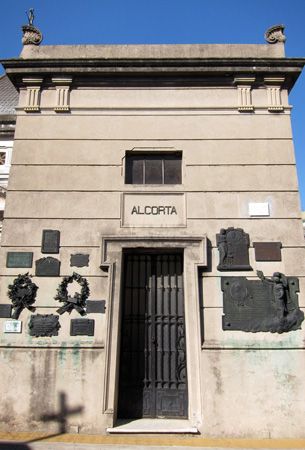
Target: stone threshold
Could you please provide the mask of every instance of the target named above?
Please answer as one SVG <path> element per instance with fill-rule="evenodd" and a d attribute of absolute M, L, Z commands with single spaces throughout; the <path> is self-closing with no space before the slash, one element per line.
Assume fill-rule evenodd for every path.
<path fill-rule="evenodd" d="M 190 424 L 190 420 L 168 419 L 121 419 L 116 421 L 115 425 L 111 428 L 107 428 L 107 432 L 113 434 L 124 433 L 142 434 L 140 433 L 165 434 L 198 434 L 198 429 Z"/>

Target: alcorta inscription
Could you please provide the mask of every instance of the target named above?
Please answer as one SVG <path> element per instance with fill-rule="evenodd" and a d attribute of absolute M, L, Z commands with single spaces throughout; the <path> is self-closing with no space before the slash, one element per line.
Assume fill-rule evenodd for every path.
<path fill-rule="evenodd" d="M 135 214 L 140 215 L 173 215 L 173 214 L 177 215 L 177 211 L 175 207 L 176 206 L 133 206 L 131 213 L 131 215 Z"/>

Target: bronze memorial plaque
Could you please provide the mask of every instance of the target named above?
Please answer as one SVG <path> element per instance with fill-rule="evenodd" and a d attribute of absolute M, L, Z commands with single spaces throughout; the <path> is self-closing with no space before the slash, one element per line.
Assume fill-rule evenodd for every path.
<path fill-rule="evenodd" d="M 46 315 L 39 314 L 35 315 L 32 315 L 29 323 L 29 327 L 30 335 L 35 337 L 56 336 L 58 335 L 58 331 L 60 327 L 59 319 L 59 315 L 48 314 Z"/>
<path fill-rule="evenodd" d="M 0 317 L 3 318 L 9 318 L 11 317 L 12 309 L 12 305 L 8 304 L 1 304 L 0 307 Z"/>
<path fill-rule="evenodd" d="M 281 261 L 281 249 L 282 245 L 281 242 L 253 242 L 253 246 L 255 250 L 255 260 L 258 261 Z"/>
<path fill-rule="evenodd" d="M 36 266 L 36 276 L 59 276 L 60 274 L 60 261 L 55 258 L 51 257 L 45 257 L 47 258 L 42 258 L 38 260 L 35 262 Z"/>
<path fill-rule="evenodd" d="M 93 336 L 94 334 L 94 320 L 92 319 L 72 319 L 70 323 L 70 335 L 73 336 L 82 335 Z"/>
<path fill-rule="evenodd" d="M 6 265 L 7 268 L 30 268 L 32 267 L 33 257 L 33 252 L 7 252 L 7 256 Z"/>
<path fill-rule="evenodd" d="M 87 314 L 94 313 L 105 313 L 105 300 L 97 301 L 91 301 L 87 300 L 86 305 L 86 312 Z"/>
<path fill-rule="evenodd" d="M 241 228 L 236 228 L 230 227 L 226 229 L 222 228 L 219 234 L 216 235 L 216 241 L 219 253 L 219 263 L 217 267 L 218 271 L 238 271 L 253 270 L 249 263 L 249 256 L 248 252 L 249 248 L 249 234 L 245 233 Z"/>
<path fill-rule="evenodd" d="M 89 254 L 75 254 L 70 256 L 70 266 L 73 267 L 73 266 L 78 267 L 82 267 L 89 266 Z"/>
<path fill-rule="evenodd" d="M 295 277 L 286 277 L 283 273 L 275 272 L 271 278 L 266 278 L 261 271 L 256 271 L 260 280 L 249 280 L 245 277 L 221 277 L 221 288 L 223 292 L 223 330 L 238 330 L 248 332 L 261 332 L 282 333 L 301 328 L 301 324 L 304 319 L 304 314 L 299 308 L 297 291 L 299 293 L 299 280 Z"/>
<path fill-rule="evenodd" d="M 43 230 L 42 241 L 41 252 L 44 253 L 48 253 L 55 254 L 59 253 L 60 232 L 57 230 Z"/>

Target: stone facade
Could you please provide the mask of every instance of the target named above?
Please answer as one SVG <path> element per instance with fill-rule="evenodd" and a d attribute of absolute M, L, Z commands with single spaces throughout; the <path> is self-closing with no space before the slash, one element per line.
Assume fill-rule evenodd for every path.
<path fill-rule="evenodd" d="M 17 105 L 19 96 L 17 91 L 6 75 L 2 75 L 0 78 L 0 240 L 1 237 L 3 214 L 5 206 L 6 192 L 10 168 L 16 119 L 14 107 Z"/>
<path fill-rule="evenodd" d="M 32 281 L 38 287 L 34 312 L 24 308 L 18 319 L 21 331 L 15 333 L 10 318 L 1 317 L 1 376 L 7 381 L 1 388 L 1 420 L 5 429 L 57 431 L 60 412 L 65 411 L 65 429 L 88 433 L 115 432 L 118 414 L 120 350 L 125 254 L 162 254 L 166 251 L 183 256 L 186 359 L 188 395 L 187 417 L 180 421 L 172 418 L 167 431 L 199 432 L 205 437 L 305 437 L 301 421 L 305 388 L 303 373 L 304 325 L 285 333 L 236 331 L 223 328 L 223 297 L 221 277 L 236 276 L 258 281 L 256 270 L 262 271 L 269 280 L 275 271 L 299 279 L 299 310 L 305 309 L 305 268 L 303 232 L 292 136 L 288 95 L 303 67 L 304 59 L 285 58 L 283 41 L 272 45 L 58 46 L 25 46 L 20 57 L 2 62 L 10 79 L 20 91 L 14 149 L 2 237 L 0 287 L 2 304 L 9 304 L 8 288 L 20 274 L 33 273 Z M 96 310 L 83 318 L 75 308 L 59 316 L 60 329 L 49 336 L 40 331 L 33 335 L 29 323 L 33 315 L 58 315 L 59 302 L 54 300 L 59 284 L 76 271 L 90 286 L 89 301 L 105 301 L 105 310 Z M 126 184 L 126 161 L 129 155 L 144 157 L 158 155 L 181 156 L 181 183 Z M 249 270 L 219 271 L 219 251 L 216 235 L 231 228 L 240 229 L 249 236 Z M 258 261 L 253 243 L 281 243 L 281 258 Z M 52 265 L 52 258 L 60 261 L 60 276 L 46 270 L 45 276 L 35 276 L 35 263 L 44 258 L 44 263 Z M 70 331 L 71 319 L 94 320 L 93 336 L 84 323 L 85 334 L 74 335 Z M 51 232 L 49 251 L 42 248 L 43 230 L 60 231 L 59 245 Z M 83 255 L 80 267 L 71 266 L 71 255 Z M 81 287 L 76 281 L 71 281 L 70 299 Z M 25 253 L 33 256 L 32 266 L 20 262 Z M 154 422 L 154 432 L 160 427 L 161 418 Z M 9 253 L 15 263 L 7 264 Z"/>

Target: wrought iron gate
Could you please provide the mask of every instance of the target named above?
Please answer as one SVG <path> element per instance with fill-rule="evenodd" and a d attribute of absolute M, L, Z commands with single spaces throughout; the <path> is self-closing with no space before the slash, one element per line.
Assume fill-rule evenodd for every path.
<path fill-rule="evenodd" d="M 187 384 L 184 313 L 183 280 L 183 254 L 174 252 L 158 254 L 125 254 L 125 271 L 123 305 L 119 392 L 118 416 L 122 418 L 156 417 L 177 418 L 187 418 Z"/>

